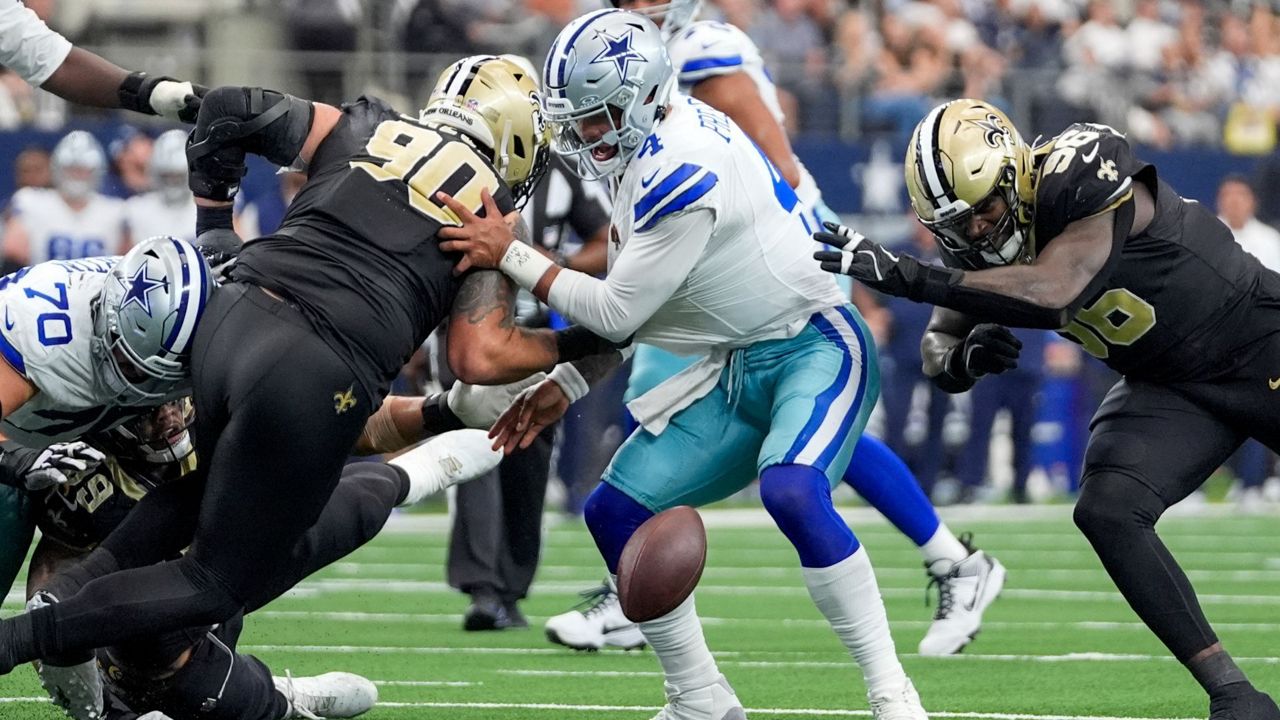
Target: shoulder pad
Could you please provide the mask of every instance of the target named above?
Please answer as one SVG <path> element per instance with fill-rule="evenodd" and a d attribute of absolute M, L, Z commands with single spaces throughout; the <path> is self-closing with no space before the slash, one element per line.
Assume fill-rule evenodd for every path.
<path fill-rule="evenodd" d="M 713 76 L 731 74 L 741 71 L 745 65 L 758 56 L 758 50 L 748 36 L 736 27 L 722 22 L 702 21 L 689 26 L 670 41 L 668 47 L 672 63 L 678 74 L 679 83 L 686 86 L 691 85 Z"/>
<path fill-rule="evenodd" d="M 1150 166 L 1134 157 L 1131 146 L 1123 135 L 1105 125 L 1077 123 L 1035 150 L 1037 167 L 1035 175 L 1035 225 L 1037 238 L 1043 242 L 1061 233 L 1068 224 L 1112 209 L 1131 196 L 1133 177 Z"/>

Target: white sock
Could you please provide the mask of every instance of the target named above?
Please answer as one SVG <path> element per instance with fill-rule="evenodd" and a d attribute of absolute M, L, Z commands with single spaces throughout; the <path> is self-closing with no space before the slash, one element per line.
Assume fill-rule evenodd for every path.
<path fill-rule="evenodd" d="M 907 677 L 897 657 L 884 606 L 867 552 L 861 547 L 849 557 L 831 566 L 823 568 L 802 568 L 804 579 L 812 599 L 861 669 L 870 695 L 900 691 Z"/>
<path fill-rule="evenodd" d="M 932 566 L 936 561 L 944 560 L 950 563 L 957 563 L 963 561 L 969 556 L 970 552 L 956 537 L 944 523 L 940 522 L 936 531 L 924 545 L 920 546 L 920 550 L 927 565 Z"/>
<path fill-rule="evenodd" d="M 714 659 L 708 649 L 700 622 L 696 614 L 694 599 L 692 595 L 670 613 L 657 619 L 639 624 L 642 633 L 661 663 L 667 682 L 679 692 L 705 687 L 715 682 L 720 674 Z"/>

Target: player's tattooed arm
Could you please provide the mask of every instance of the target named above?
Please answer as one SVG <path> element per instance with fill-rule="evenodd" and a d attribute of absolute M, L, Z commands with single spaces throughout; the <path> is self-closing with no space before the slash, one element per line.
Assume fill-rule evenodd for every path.
<path fill-rule="evenodd" d="M 449 321 L 447 345 L 449 366 L 461 381 L 473 384 L 501 384 L 522 379 L 536 372 L 550 370 L 559 359 L 555 335 L 551 331 L 520 328 L 515 323 L 514 305 L 516 292 L 513 284 L 502 273 L 491 270 L 477 270 L 468 274 L 462 283 L 454 300 Z"/>

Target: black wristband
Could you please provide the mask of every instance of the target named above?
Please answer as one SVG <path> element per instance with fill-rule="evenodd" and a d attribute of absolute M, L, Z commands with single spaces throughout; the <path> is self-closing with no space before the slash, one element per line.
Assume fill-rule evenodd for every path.
<path fill-rule="evenodd" d="M 197 205 L 196 232 L 197 237 L 211 230 L 233 230 L 233 205 L 213 207 L 201 205 Z"/>
<path fill-rule="evenodd" d="M 602 337 L 579 325 L 575 325 L 554 332 L 558 356 L 558 362 L 563 363 L 610 352 L 630 344 L 630 339 L 622 343 L 616 343 Z"/>
<path fill-rule="evenodd" d="M 937 305 L 949 295 L 953 288 L 957 287 L 964 277 L 964 271 L 930 264 L 919 263 L 916 275 L 911 281 L 908 292 L 908 298 L 914 301 Z"/>
<path fill-rule="evenodd" d="M 117 91 L 117 97 L 121 108 L 145 114 L 153 115 L 157 114 L 150 104 L 150 97 L 155 85 L 162 81 L 173 79 L 165 76 L 150 76 L 143 72 L 136 71 L 129 74 L 121 83 Z"/>
<path fill-rule="evenodd" d="M 976 382 L 976 378 L 972 376 L 964 365 L 964 352 L 965 342 L 962 340 L 947 351 L 943 364 L 943 370 L 936 376 L 932 378 L 934 385 L 945 392 L 952 394 L 962 393 L 972 388 Z"/>
<path fill-rule="evenodd" d="M 466 428 L 466 426 L 447 405 L 447 393 L 437 393 L 425 398 L 422 409 L 422 420 L 423 428 L 429 435 L 437 435 L 442 433 Z"/>

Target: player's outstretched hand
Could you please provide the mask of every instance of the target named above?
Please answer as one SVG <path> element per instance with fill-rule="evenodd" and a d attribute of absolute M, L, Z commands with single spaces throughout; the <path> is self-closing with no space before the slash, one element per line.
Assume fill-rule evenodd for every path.
<path fill-rule="evenodd" d="M 105 461 L 105 454 L 81 441 L 53 444 L 42 450 L 32 450 L 23 467 L 17 469 L 26 490 L 34 492 L 67 484 L 76 480 L 87 471 Z"/>
<path fill-rule="evenodd" d="M 829 222 L 823 222 L 826 231 L 814 233 L 813 237 L 815 241 L 838 248 L 814 252 L 813 256 L 827 272 L 852 276 L 872 289 L 891 295 L 916 299 L 918 282 L 921 277 L 922 264 L 911 256 L 894 254 L 848 227 Z"/>
<path fill-rule="evenodd" d="M 455 268 L 455 274 L 459 274 L 473 267 L 497 269 L 514 238 L 516 224 L 522 222 L 519 212 L 513 212 L 503 216 L 494 199 L 487 189 L 482 189 L 481 196 L 484 212 L 483 216 L 477 215 L 455 198 L 443 192 L 437 193 L 437 198 L 462 222 L 461 226 L 452 226 L 441 228 L 436 235 L 441 240 L 440 249 L 446 252 L 459 252 L 464 255 Z"/>
<path fill-rule="evenodd" d="M 549 378 L 521 392 L 494 425 L 489 434 L 494 440 L 493 449 L 502 448 L 508 455 L 516 449 L 526 449 L 539 433 L 564 415 L 570 404 L 570 399 L 558 383 Z"/>

